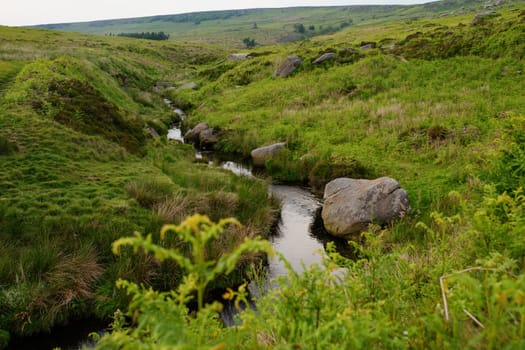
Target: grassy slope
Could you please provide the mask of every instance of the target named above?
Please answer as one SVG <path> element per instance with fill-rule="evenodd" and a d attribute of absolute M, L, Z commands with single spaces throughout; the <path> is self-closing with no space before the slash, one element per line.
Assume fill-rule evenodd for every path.
<path fill-rule="evenodd" d="M 163 31 L 171 35 L 171 39 L 179 41 L 194 41 L 223 44 L 235 47 L 243 47 L 242 39 L 247 37 L 254 38 L 257 43 L 265 45 L 298 40 L 303 37 L 294 31 L 294 24 L 301 23 L 306 27 L 306 36 L 318 35 L 324 32 L 340 30 L 342 24 L 347 23 L 355 25 L 362 25 L 422 18 L 430 18 L 455 11 L 472 12 L 471 6 L 477 7 L 483 1 L 452 1 L 440 2 L 440 5 L 433 4 L 409 6 L 361 6 L 260 9 L 208 12 L 127 19 L 99 21 L 81 23 L 53 24 L 42 26 L 51 29 L 97 34 L 133 32 Z M 313 25 L 315 30 L 307 29 Z M 253 28 L 257 22 L 257 29 Z"/>
<path fill-rule="evenodd" d="M 249 235 L 261 234 L 271 217 L 267 206 L 253 203 L 268 203 L 266 185 L 193 163 L 193 152 L 190 146 L 167 143 L 164 137 L 154 140 L 145 130 L 149 124 L 165 135 L 168 124 L 176 117 L 152 89 L 154 81 L 168 80 L 177 85 L 197 66 L 224 57 L 223 51 L 208 47 L 172 43 L 164 44 L 116 38 L 101 38 L 39 30 L 0 28 L 2 39 L 0 46 L 0 163 L 0 327 L 14 334 L 29 334 L 47 329 L 72 317 L 84 317 L 90 314 L 105 317 L 112 313 L 121 296 L 113 290 L 115 278 L 125 277 L 163 288 L 175 287 L 180 276 L 175 266 L 163 265 L 145 256 L 136 258 L 127 253 L 117 258 L 110 253 L 110 245 L 116 238 L 139 232 L 156 232 L 164 222 L 177 222 L 193 212 L 204 212 L 214 218 L 233 216 L 251 224 L 214 247 L 215 255 Z"/>
<path fill-rule="evenodd" d="M 263 55 L 236 65 L 223 64 L 215 69 L 226 71 L 222 75 L 191 96 L 178 98 L 194 98 L 200 106 L 193 113 L 193 119 L 206 121 L 221 128 L 230 137 L 221 146 L 247 156 L 254 147 L 278 141 L 287 141 L 291 152 L 284 161 L 288 169 L 280 175 L 278 166 L 275 175 L 294 180 L 303 180 L 307 172 L 326 159 L 344 163 L 354 159 L 370 171 L 368 176 L 388 175 L 398 178 L 408 189 L 413 201 L 428 209 L 429 205 L 451 189 L 460 187 L 484 165 L 478 155 L 490 150 L 499 122 L 496 117 L 503 112 L 523 113 L 523 63 L 519 58 L 523 56 L 523 44 L 508 46 L 506 42 L 519 38 L 523 26 L 518 12 L 509 10 L 486 26 L 466 27 L 453 25 L 473 16 L 426 21 L 352 29 L 332 37 L 321 38 L 282 50 L 266 50 Z M 398 42 L 392 53 L 381 54 L 379 50 L 363 51 L 351 57 L 358 63 L 347 64 L 346 49 L 359 44 L 364 39 L 379 41 L 382 36 Z M 288 79 L 271 78 L 271 74 L 283 57 L 296 53 L 306 61 L 298 71 Z M 339 61 L 318 68 L 309 63 L 325 51 L 337 52 Z M 411 33 L 420 32 L 414 42 L 403 40 L 409 27 Z M 427 61 L 420 58 L 441 57 L 452 59 Z M 491 41 L 474 39 L 486 37 L 491 30 Z M 456 45 L 451 46 L 447 38 Z"/>
<path fill-rule="evenodd" d="M 280 281 L 279 287 L 257 300 L 257 310 L 242 312 L 240 326 L 225 328 L 205 311 L 195 317 L 163 319 L 155 315 L 178 315 L 173 302 L 146 299 L 148 291 L 138 292 L 130 313 L 146 309 L 138 327 L 109 334 L 99 345 L 102 350 L 120 345 L 210 347 L 261 349 L 462 349 L 522 349 L 525 343 L 525 218 L 523 188 L 525 184 L 525 108 L 523 72 L 525 13 L 522 2 L 498 11 L 501 15 L 471 26 L 473 15 L 370 26 L 351 29 L 339 34 L 289 46 L 264 48 L 255 58 L 239 63 L 226 62 L 208 66 L 199 75 L 202 88 L 198 91 L 173 92 L 174 98 L 192 103 L 190 124 L 205 120 L 223 131 L 222 148 L 247 156 L 253 147 L 278 141 L 287 141 L 289 150 L 266 164 L 273 176 L 287 180 L 302 180 L 319 184 L 339 175 L 395 176 L 408 191 L 414 209 L 402 222 L 386 227 L 371 226 L 361 239 L 353 242 L 358 259 L 349 261 L 333 255 L 321 268 L 311 268 L 303 274 L 291 273 Z M 306 60 L 293 76 L 285 79 L 271 78 L 273 71 L 285 57 L 294 53 Z M 310 62 L 325 51 L 337 52 L 337 59 L 315 68 Z M 386 45 L 386 49 L 350 51 L 369 39 Z M 141 329 L 155 329 L 151 335 Z"/>

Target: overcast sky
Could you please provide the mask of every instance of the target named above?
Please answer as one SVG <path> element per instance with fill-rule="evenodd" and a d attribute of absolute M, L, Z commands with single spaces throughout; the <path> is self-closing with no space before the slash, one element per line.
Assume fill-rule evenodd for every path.
<path fill-rule="evenodd" d="M 224 0 L 220 1 L 204 0 L 188 0 L 182 1 L 170 0 L 43 0 L 0 0 L 0 25 L 16 26 L 27 25 L 87 21 L 106 19 L 124 18 L 203 11 L 227 9 L 236 9 L 270 7 L 315 6 L 347 5 L 362 4 L 413 4 L 429 2 L 433 0 L 324 0 Z"/>

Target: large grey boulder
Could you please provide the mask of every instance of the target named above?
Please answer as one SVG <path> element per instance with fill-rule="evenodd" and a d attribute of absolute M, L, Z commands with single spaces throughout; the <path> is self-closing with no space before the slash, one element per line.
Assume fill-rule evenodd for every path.
<path fill-rule="evenodd" d="M 210 128 L 207 122 L 202 122 L 200 123 L 199 123 L 194 127 L 185 133 L 184 138 L 187 142 L 194 143 L 198 141 L 199 139 L 199 134 L 203 131 Z"/>
<path fill-rule="evenodd" d="M 201 131 L 198 136 L 199 138 L 199 143 L 201 147 L 207 147 L 212 146 L 216 143 L 217 143 L 219 139 L 217 135 L 214 133 L 214 129 L 213 128 L 209 128 Z"/>
<path fill-rule="evenodd" d="M 405 215 L 410 208 L 406 191 L 402 189 L 396 180 L 386 177 L 373 180 L 338 178 L 328 183 L 325 188 L 324 197 L 324 205 L 321 214 L 326 230 L 335 236 L 346 238 L 364 231 L 370 223 L 386 224 Z"/>
<path fill-rule="evenodd" d="M 275 78 L 276 77 L 280 77 L 284 78 L 287 77 L 293 73 L 298 66 L 302 63 L 302 59 L 295 55 L 288 57 L 284 63 L 280 65 L 274 73 Z"/>
<path fill-rule="evenodd" d="M 312 64 L 319 64 L 325 61 L 335 58 L 336 54 L 332 52 L 330 52 L 322 55 L 312 62 Z"/>
<path fill-rule="evenodd" d="M 253 159 L 253 165 L 259 167 L 263 167 L 267 159 L 269 159 L 285 147 L 286 142 L 281 142 L 267 146 L 257 148 L 251 151 L 252 161 Z"/>

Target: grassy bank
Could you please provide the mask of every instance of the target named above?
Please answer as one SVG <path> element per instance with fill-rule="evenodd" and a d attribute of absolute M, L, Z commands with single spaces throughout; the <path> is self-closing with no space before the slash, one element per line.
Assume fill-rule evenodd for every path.
<path fill-rule="evenodd" d="M 177 223 L 189 214 L 206 211 L 213 219 L 232 215 L 248 225 L 243 228 L 228 230 L 228 237 L 216 243 L 211 251 L 216 255 L 249 237 L 266 236 L 273 214 L 264 181 L 239 178 L 227 172 L 193 162 L 194 152 L 190 146 L 167 141 L 165 136 L 154 137 L 147 130 L 152 127 L 164 136 L 168 126 L 176 117 L 152 87 L 156 81 L 169 81 L 174 85 L 182 84 L 196 66 L 221 59 L 223 52 L 217 49 L 193 45 L 173 44 L 164 45 L 120 38 L 100 38 L 33 30 L 0 28 L 3 40 L 0 46 L 0 163 L 0 328 L 3 334 L 27 335 L 49 330 L 52 326 L 67 323 L 68 319 L 92 316 L 104 318 L 126 302 L 126 296 L 114 287 L 114 280 L 123 277 L 162 289 L 176 288 L 181 278 L 181 270 L 173 264 L 160 262 L 143 254 L 137 256 L 128 251 L 116 258 L 110 251 L 111 242 L 133 231 L 145 233 L 158 231 L 163 223 Z M 214 281 L 212 288 L 239 283 L 243 272 Z M 180 247 L 180 242 L 175 237 L 164 244 Z"/>
<path fill-rule="evenodd" d="M 175 98 L 191 100 L 195 106 L 189 123 L 205 120 L 222 131 L 226 137 L 218 147 L 248 157 L 251 150 L 262 145 L 283 141 L 287 142 L 287 151 L 266 165 L 276 179 L 307 182 L 319 188 L 328 180 L 340 175 L 373 177 L 383 175 L 395 177 L 408 189 L 412 202 L 426 212 L 450 190 L 464 189 L 471 180 L 491 171 L 490 154 L 497 151 L 500 134 L 508 116 L 523 114 L 523 62 L 520 58 L 523 47 L 519 38 L 524 25 L 520 11 L 506 11 L 503 16 L 493 18 L 480 25 L 459 25 L 420 32 L 414 42 L 405 38 L 393 42 L 394 48 L 363 50 L 356 48 L 360 43 L 343 41 L 354 36 L 361 38 L 368 30 L 351 30 L 332 39 L 307 42 L 281 50 L 267 50 L 251 60 L 229 66 L 220 65 L 215 68 L 225 70 L 218 78 L 205 71 L 200 76 L 209 83 L 198 91 L 176 93 Z M 290 78 L 282 79 L 271 77 L 283 58 L 292 54 L 298 54 L 305 61 Z M 311 64 L 324 52 L 335 52 L 337 58 L 320 65 Z M 410 23 L 410 27 L 425 30 L 427 21 Z M 464 49 L 447 51 L 452 43 Z M 442 35 L 449 31 L 448 40 Z"/>

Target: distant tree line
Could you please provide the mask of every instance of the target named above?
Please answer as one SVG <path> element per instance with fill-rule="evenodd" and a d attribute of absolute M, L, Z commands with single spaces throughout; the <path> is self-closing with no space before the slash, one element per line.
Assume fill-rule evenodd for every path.
<path fill-rule="evenodd" d="M 140 32 L 132 33 L 121 33 L 115 35 L 118 36 L 136 38 L 154 40 L 168 40 L 169 38 L 169 34 L 167 34 L 162 31 L 158 32 L 144 32 L 138 33 Z M 109 36 L 113 36 L 113 34 L 109 32 Z"/>
<path fill-rule="evenodd" d="M 294 31 L 296 33 L 303 35 L 303 37 L 309 37 L 317 35 L 329 34 L 333 33 L 350 26 L 353 24 L 353 20 L 349 18 L 349 19 L 340 23 L 336 26 L 329 25 L 323 27 L 321 24 L 317 29 L 314 24 L 307 27 L 302 23 L 297 23 L 293 25 Z"/>

